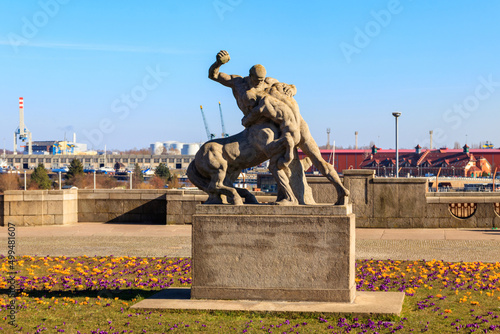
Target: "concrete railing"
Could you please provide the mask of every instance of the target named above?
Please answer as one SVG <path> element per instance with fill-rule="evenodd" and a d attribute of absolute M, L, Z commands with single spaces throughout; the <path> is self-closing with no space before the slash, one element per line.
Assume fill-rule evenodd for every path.
<path fill-rule="evenodd" d="M 165 224 L 166 210 L 165 191 L 153 190 L 101 190 L 78 190 L 78 222 L 108 222 L 112 223 L 117 222 L 143 222 L 147 224 Z"/>
<path fill-rule="evenodd" d="M 4 195 L 0 195 L 0 225 L 3 226 L 8 221 L 20 226 L 39 225 L 68 224 L 83 222 L 132 223 L 155 224 L 191 224 L 196 205 L 204 202 L 208 197 L 203 191 L 181 190 L 118 190 L 100 189 L 94 190 L 7 191 Z M 260 202 L 268 202 L 276 200 L 274 196 L 264 196 L 259 192 L 257 197 Z"/>
<path fill-rule="evenodd" d="M 500 227 L 500 217 L 495 211 L 495 203 L 500 203 L 500 194 L 492 193 L 429 193 L 426 178 L 374 178 L 374 175 L 361 170 L 349 170 L 344 172 L 344 182 L 351 191 L 352 195 L 353 209 L 356 215 L 356 223 L 358 227 L 409 228 L 483 228 Z M 473 208 L 471 216 L 467 218 L 459 218 L 453 214 L 453 207 L 460 203 L 470 203 Z"/>
<path fill-rule="evenodd" d="M 3 223 L 11 222 L 17 225 L 60 225 L 73 223 L 77 222 L 78 216 L 78 195 L 77 190 L 35 190 L 31 191 L 5 191 L 3 198 Z"/>
<path fill-rule="evenodd" d="M 468 192 L 458 193 L 427 193 L 428 183 L 426 178 L 375 178 L 373 170 L 344 170 L 344 184 L 351 192 L 350 200 L 353 204 L 353 211 L 356 215 L 356 227 L 404 228 L 483 228 L 500 227 L 500 217 L 498 212 L 500 205 L 500 193 L 472 193 Z M 334 203 L 337 197 L 334 187 L 323 177 L 308 178 L 308 182 L 313 190 L 313 196 L 318 203 Z M 459 215 L 453 213 L 459 203 L 468 203 L 467 212 L 471 217 L 456 217 Z"/>
<path fill-rule="evenodd" d="M 207 195 L 200 191 L 173 190 L 102 190 L 25 191 L 7 191 L 0 198 L 0 224 L 4 225 L 9 221 L 22 225 L 67 224 L 82 222 L 92 222 L 162 224 L 190 224 L 197 204 L 201 203 L 207 199 Z M 357 227 L 404 228 L 455 228 L 500 227 L 500 194 L 492 193 L 427 193 L 427 180 L 423 178 L 375 178 L 372 170 L 344 170 L 344 184 L 350 191 Z M 334 203 L 338 198 L 334 187 L 325 177 L 307 177 L 315 199 L 319 203 Z M 274 202 L 275 197 L 257 193 L 257 197 L 260 202 Z M 466 217 L 462 217 L 452 210 L 466 213 Z"/>
<path fill-rule="evenodd" d="M 79 190 L 78 195 L 78 222 L 104 222 L 117 223 L 132 222 L 150 224 L 191 224 L 196 204 L 200 204 L 206 200 L 208 196 L 201 191 L 169 190 Z"/>

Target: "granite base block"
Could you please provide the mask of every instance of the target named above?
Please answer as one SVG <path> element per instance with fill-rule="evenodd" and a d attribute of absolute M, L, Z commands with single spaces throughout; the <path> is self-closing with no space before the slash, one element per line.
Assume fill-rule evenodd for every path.
<path fill-rule="evenodd" d="M 219 300 L 191 299 L 191 288 L 169 288 L 158 293 L 147 299 L 141 301 L 131 307 L 132 309 L 153 310 L 163 310 L 167 309 L 180 310 L 203 310 L 265 312 L 300 312 L 364 315 L 374 314 L 375 315 L 400 316 L 405 295 L 404 292 L 375 292 L 357 291 L 355 300 L 351 303 L 317 302 L 297 302 L 275 301 L 228 300 Z"/>
<path fill-rule="evenodd" d="M 354 267 L 355 237 L 355 220 L 350 206 L 314 205 L 286 207 L 263 205 L 246 205 L 242 206 L 220 205 L 199 205 L 193 219 L 192 237 L 193 275 L 191 299 L 232 299 L 339 302 L 352 303 L 355 297 Z"/>

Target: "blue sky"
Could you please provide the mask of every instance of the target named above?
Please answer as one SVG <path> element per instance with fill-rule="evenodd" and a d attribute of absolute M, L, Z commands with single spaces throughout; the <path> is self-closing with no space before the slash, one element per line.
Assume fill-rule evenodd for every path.
<path fill-rule="evenodd" d="M 317 1 L 312 3 L 284 1 L 238 0 L 190 1 L 2 0 L 0 4 L 0 140 L 4 138 L 8 149 L 12 148 L 13 131 L 18 127 L 18 97 L 24 97 L 26 125 L 33 134 L 33 140 L 61 140 L 77 132 L 77 140 L 97 149 L 120 149 L 147 147 L 151 142 L 173 140 L 188 142 L 207 141 L 198 105 L 203 105 L 211 132 L 221 134 L 218 104 L 221 100 L 227 132 L 234 134 L 242 130 L 241 121 L 242 116 L 229 89 L 208 79 L 207 74 L 217 52 L 223 48 L 231 54 L 231 60 L 221 70 L 230 74 L 246 75 L 250 67 L 257 63 L 264 64 L 270 77 L 298 86 L 297 99 L 302 113 L 319 145 L 327 144 L 326 128 L 331 128 L 331 140 L 345 147 L 354 144 L 354 132 L 359 131 L 359 145 L 367 145 L 372 141 L 382 148 L 394 148 L 394 111 L 400 111 L 400 147 L 428 146 L 429 129 L 434 131 L 434 146 L 452 146 L 456 141 L 470 144 L 488 140 L 500 146 L 499 116 L 500 106 L 500 46 L 498 42 L 500 1 L 465 1 L 443 2 L 408 0 L 392 1 Z"/>

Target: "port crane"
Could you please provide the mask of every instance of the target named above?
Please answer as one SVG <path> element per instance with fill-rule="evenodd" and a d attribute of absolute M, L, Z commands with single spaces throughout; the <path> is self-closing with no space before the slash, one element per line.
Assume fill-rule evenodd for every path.
<path fill-rule="evenodd" d="M 222 138 L 228 137 L 229 136 L 226 131 L 225 128 L 224 124 L 222 111 L 221 107 L 221 103 L 219 100 L 219 108 L 221 121 L 222 133 Z"/>
<path fill-rule="evenodd" d="M 200 108 L 204 124 L 208 140 L 211 140 L 215 138 L 215 134 L 211 133 L 209 129 L 203 109 L 202 105 L 200 105 Z"/>

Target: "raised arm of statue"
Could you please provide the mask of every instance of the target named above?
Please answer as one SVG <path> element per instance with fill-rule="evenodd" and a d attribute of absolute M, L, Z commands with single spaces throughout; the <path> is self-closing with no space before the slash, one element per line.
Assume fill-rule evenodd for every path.
<path fill-rule="evenodd" d="M 221 66 L 229 61 L 230 57 L 227 51 L 222 50 L 216 55 L 216 60 L 211 66 L 209 70 L 209 78 L 220 83 L 225 86 L 232 87 L 234 86 L 234 79 L 239 78 L 243 78 L 238 75 L 229 75 L 225 73 L 219 71 Z"/>

